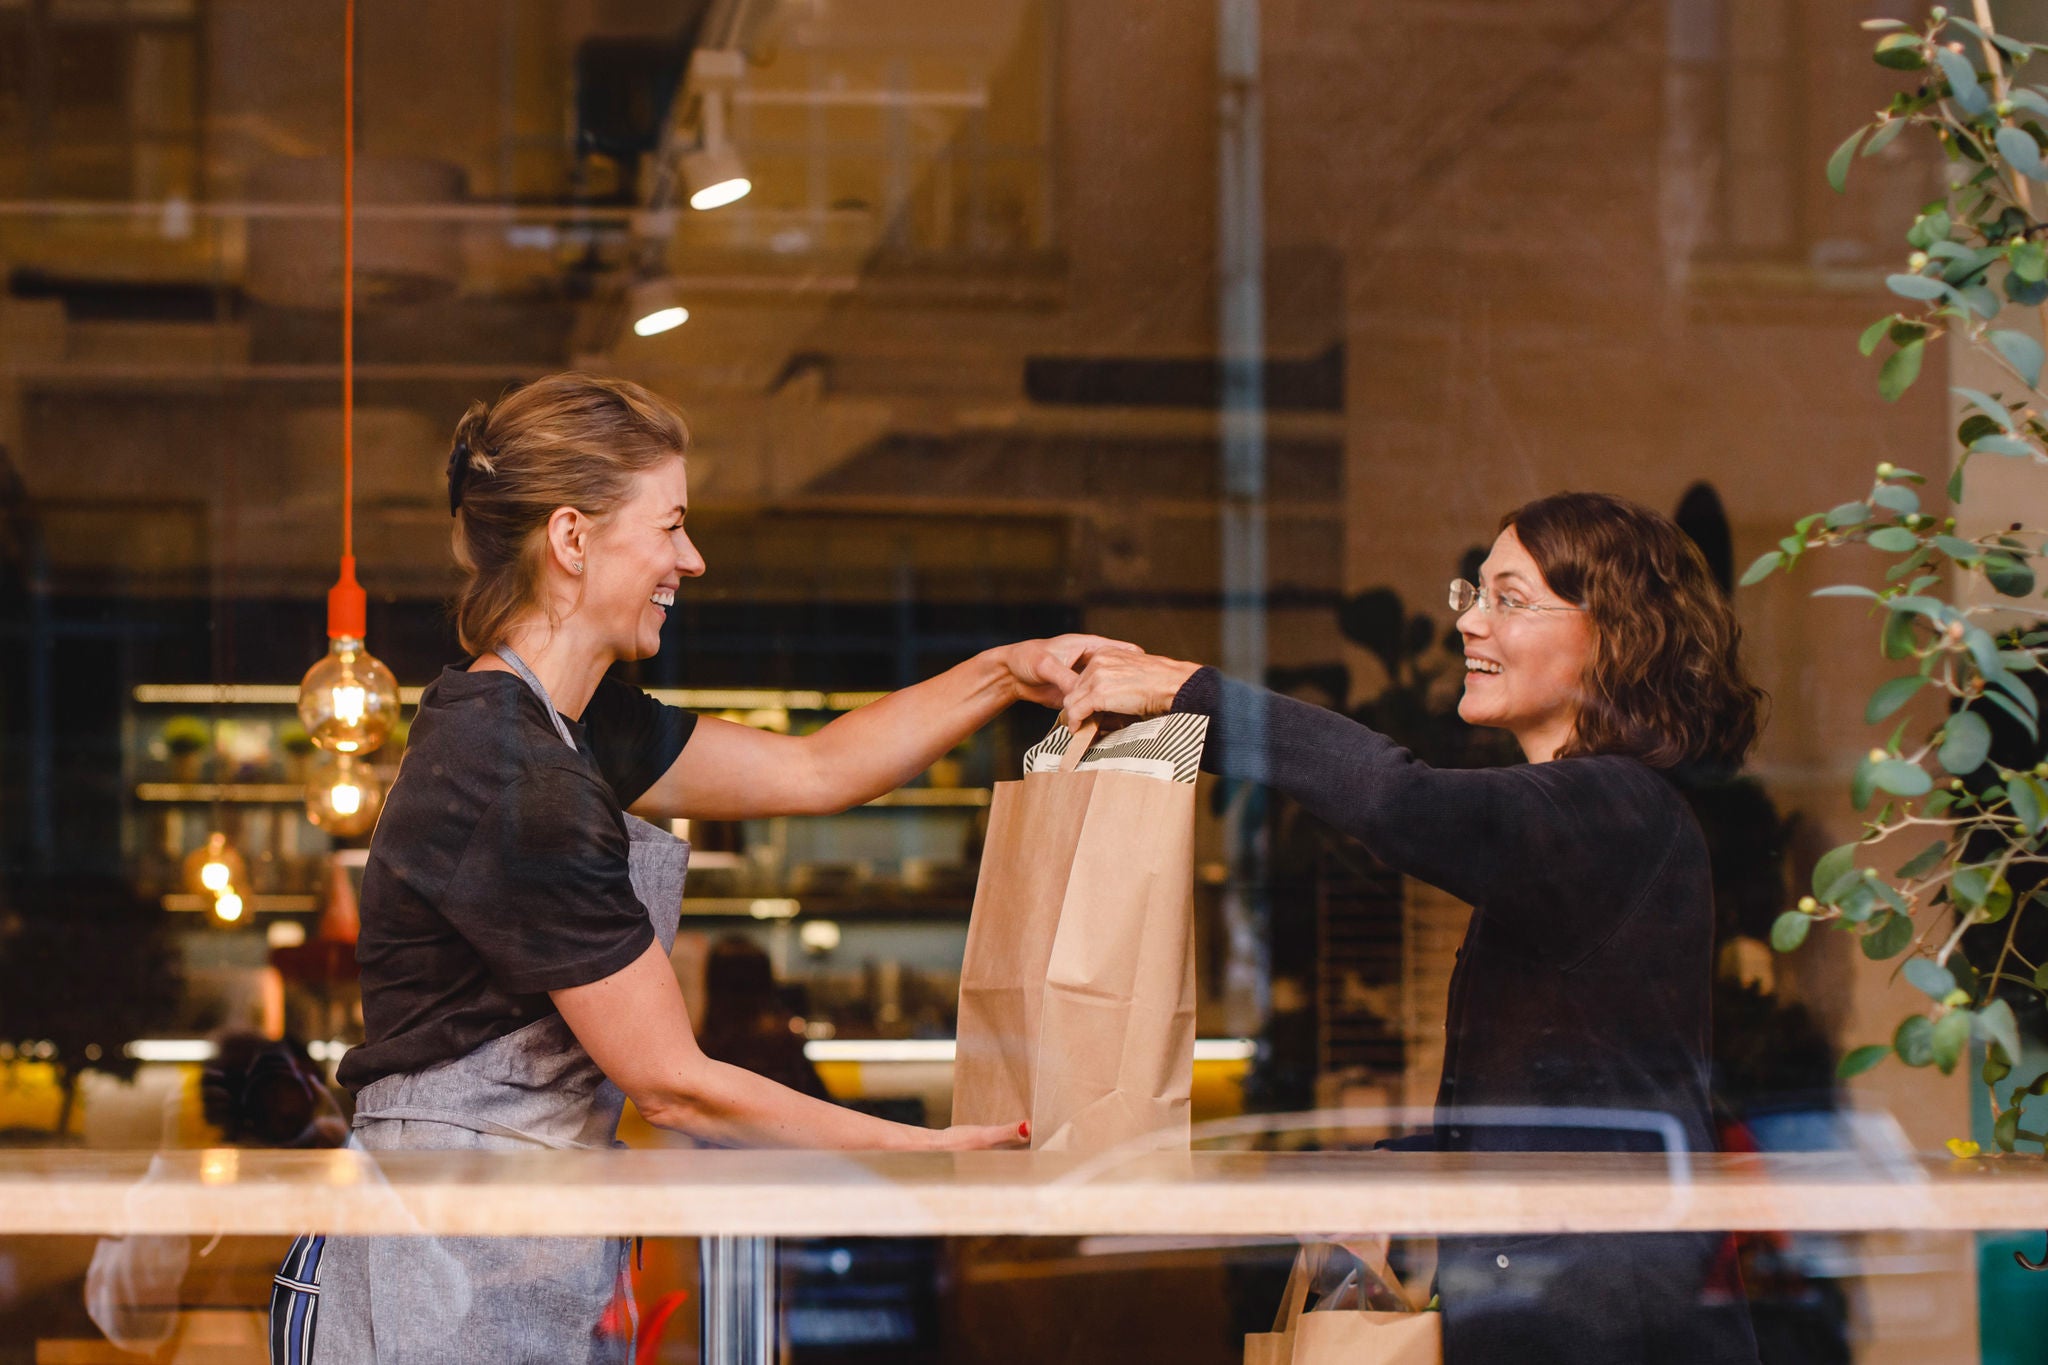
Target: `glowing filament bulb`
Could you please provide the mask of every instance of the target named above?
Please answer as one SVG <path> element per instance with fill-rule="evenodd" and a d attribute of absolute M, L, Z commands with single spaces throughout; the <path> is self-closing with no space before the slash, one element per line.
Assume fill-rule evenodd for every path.
<path fill-rule="evenodd" d="M 236 923 L 242 916 L 244 908 L 242 898 L 231 889 L 226 889 L 216 900 L 214 910 L 216 917 L 225 923 Z"/>
<path fill-rule="evenodd" d="M 199 876 L 202 886 L 208 891 L 217 895 L 227 889 L 231 881 L 231 872 L 226 863 L 218 860 L 212 860 L 205 863 L 200 869 Z"/>
<path fill-rule="evenodd" d="M 360 788 L 351 782 L 340 782 L 332 788 L 329 795 L 329 803 L 336 814 L 344 817 L 353 816 L 360 811 L 362 804 L 362 793 Z"/>
<path fill-rule="evenodd" d="M 360 685 L 351 684 L 332 688 L 332 708 L 336 720 L 343 725 L 354 726 L 361 724 L 367 711 L 367 691 Z"/>

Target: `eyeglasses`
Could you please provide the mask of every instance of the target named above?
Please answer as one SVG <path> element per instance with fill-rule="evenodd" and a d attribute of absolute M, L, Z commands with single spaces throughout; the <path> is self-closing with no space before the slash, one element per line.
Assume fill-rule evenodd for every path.
<path fill-rule="evenodd" d="M 1503 616 L 1521 612 L 1580 612 L 1582 607 L 1556 604 L 1540 604 L 1525 602 L 1507 593 L 1495 594 L 1466 580 L 1452 580 L 1449 588 L 1448 605 L 1461 615 L 1476 606 L 1485 612 Z"/>

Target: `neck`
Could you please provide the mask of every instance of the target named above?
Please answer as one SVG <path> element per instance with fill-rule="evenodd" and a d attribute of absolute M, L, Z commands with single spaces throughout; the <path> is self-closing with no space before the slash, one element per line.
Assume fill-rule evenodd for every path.
<path fill-rule="evenodd" d="M 552 626 L 542 619 L 528 619 L 520 622 L 507 632 L 505 644 L 515 651 L 542 684 L 558 712 L 573 720 L 579 720 L 603 675 L 613 661 L 608 653 L 578 638 L 571 621 Z"/>
<path fill-rule="evenodd" d="M 1571 738 L 1573 729 L 1572 719 L 1548 721 L 1540 726 L 1516 733 L 1516 739 L 1529 763 L 1551 762 Z"/>

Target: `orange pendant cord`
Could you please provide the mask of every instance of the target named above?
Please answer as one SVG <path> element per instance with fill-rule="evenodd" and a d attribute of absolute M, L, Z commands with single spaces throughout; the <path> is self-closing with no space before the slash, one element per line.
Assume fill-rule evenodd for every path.
<path fill-rule="evenodd" d="M 328 634 L 330 639 L 347 637 L 362 640 L 366 630 L 366 594 L 356 579 L 353 532 L 354 289 L 355 72 L 356 0 L 344 0 L 344 116 L 342 241 L 343 245 L 342 357 L 343 529 L 339 579 L 328 594 Z"/>

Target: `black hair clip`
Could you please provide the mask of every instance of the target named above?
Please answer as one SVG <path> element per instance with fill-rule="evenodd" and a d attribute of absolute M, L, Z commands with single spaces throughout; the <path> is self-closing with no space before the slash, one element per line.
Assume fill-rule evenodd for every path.
<path fill-rule="evenodd" d="M 471 469 L 471 451 L 466 438 L 457 438 L 449 460 L 447 472 L 450 514 L 454 516 L 458 513 L 461 503 L 463 484 Z"/>

